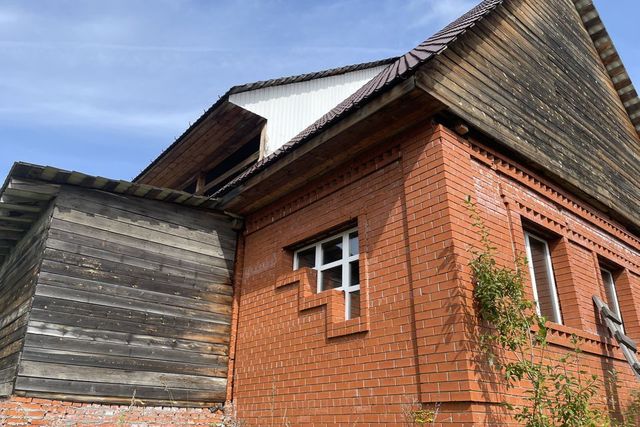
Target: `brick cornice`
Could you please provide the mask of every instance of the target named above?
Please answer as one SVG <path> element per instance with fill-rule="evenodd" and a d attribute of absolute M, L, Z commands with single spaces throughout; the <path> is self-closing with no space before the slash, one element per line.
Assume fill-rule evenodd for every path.
<path fill-rule="evenodd" d="M 502 175 L 523 185 L 552 202 L 557 206 L 570 212 L 630 246 L 636 251 L 640 251 L 640 239 L 628 232 L 621 226 L 606 218 L 594 208 L 587 206 L 557 187 L 523 167 L 490 149 L 481 145 L 475 141 L 467 143 L 467 148 L 472 158 L 485 164 L 495 170 Z"/>

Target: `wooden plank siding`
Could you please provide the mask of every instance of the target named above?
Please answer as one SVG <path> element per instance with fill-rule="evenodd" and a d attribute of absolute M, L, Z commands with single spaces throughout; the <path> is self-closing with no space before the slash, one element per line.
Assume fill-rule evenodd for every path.
<path fill-rule="evenodd" d="M 545 170 L 554 178 L 559 179 L 605 207 L 619 212 L 622 218 L 640 225 L 640 140 L 605 68 L 571 0 L 513 0 L 506 2 L 424 67 L 417 75 L 418 85 L 477 128 L 532 161 L 534 165 Z"/>
<path fill-rule="evenodd" d="M 15 385 L 15 394 L 83 401 L 130 402 L 133 396 L 145 402 L 170 403 L 185 406 L 198 406 L 225 401 L 232 298 L 231 281 L 235 251 L 236 233 L 232 228 L 231 219 L 221 214 L 156 201 L 63 185 L 53 205 L 48 238 L 42 250 L 41 268 L 30 313 L 25 341 Z"/>
<path fill-rule="evenodd" d="M 0 267 L 0 396 L 7 396 L 12 393 L 20 355 L 23 347 L 27 329 L 28 315 L 34 290 L 39 272 L 52 210 L 48 209 L 13 249 L 9 257 Z"/>

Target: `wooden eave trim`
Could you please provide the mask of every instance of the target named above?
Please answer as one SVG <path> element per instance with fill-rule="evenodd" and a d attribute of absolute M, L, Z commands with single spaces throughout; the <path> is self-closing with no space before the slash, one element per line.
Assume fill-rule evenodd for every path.
<path fill-rule="evenodd" d="M 573 0 L 575 6 L 588 33 L 592 40 L 597 51 L 628 114 L 631 121 L 640 137 L 640 99 L 636 90 L 623 64 L 620 56 L 602 21 L 600 16 L 592 1 L 593 0 Z"/>
<path fill-rule="evenodd" d="M 181 158 L 188 155 L 191 150 L 211 131 L 214 126 L 225 126 L 230 122 L 228 114 L 239 114 L 251 116 L 258 121 L 265 121 L 266 119 L 226 99 L 220 102 L 213 110 L 208 112 L 195 123 L 190 128 L 165 150 L 142 172 L 131 182 L 138 183 L 146 183 L 159 180 L 157 179 L 166 180 L 165 174 L 167 170 L 179 163 Z M 233 135 L 234 128 L 230 127 L 228 134 Z M 259 129 L 255 132 L 257 133 L 261 130 L 262 125 L 258 124 Z M 158 186 L 166 187 L 169 186 L 164 183 Z"/>

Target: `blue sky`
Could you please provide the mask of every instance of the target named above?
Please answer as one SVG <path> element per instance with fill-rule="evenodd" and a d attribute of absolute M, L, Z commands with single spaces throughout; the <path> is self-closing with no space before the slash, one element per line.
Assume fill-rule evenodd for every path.
<path fill-rule="evenodd" d="M 48 0 L 0 0 L 0 182 L 6 175 L 13 161 L 20 160 L 122 179 L 131 179 L 177 137 L 232 85 L 383 58 L 404 53 L 475 4 L 476 0 L 217 0 Z M 596 0 L 597 5 L 634 81 L 640 85 L 640 28 L 637 24 L 640 8 L 638 0 Z"/>

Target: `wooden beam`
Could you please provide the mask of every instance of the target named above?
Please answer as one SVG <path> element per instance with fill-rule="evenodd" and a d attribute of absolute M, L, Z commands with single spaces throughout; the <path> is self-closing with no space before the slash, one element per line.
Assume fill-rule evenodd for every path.
<path fill-rule="evenodd" d="M 38 206 L 28 205 L 24 205 L 12 203 L 4 203 L 0 202 L 0 211 L 12 211 L 25 212 L 36 213 L 41 212 L 42 208 Z"/>
<path fill-rule="evenodd" d="M 51 195 L 12 188 L 6 188 L 4 191 L 3 196 L 11 196 L 13 201 L 17 201 L 13 199 L 13 198 L 18 199 L 21 201 L 49 201 L 54 197 Z"/>
<path fill-rule="evenodd" d="M 5 221 L 5 222 L 16 223 L 30 224 L 36 221 L 38 217 L 36 216 L 4 216 L 0 215 L 0 222 Z"/>
<path fill-rule="evenodd" d="M 8 188 L 18 190 L 26 191 L 34 193 L 45 194 L 49 196 L 54 196 L 58 193 L 60 186 L 56 184 L 44 183 L 41 181 L 32 181 L 19 179 L 15 178 L 11 178 L 9 183 Z"/>
<path fill-rule="evenodd" d="M 21 239 L 24 235 L 24 233 L 17 232 L 11 231 L 0 231 L 0 240 L 8 240 L 17 241 Z"/>
<path fill-rule="evenodd" d="M 205 173 L 201 171 L 196 178 L 196 185 L 195 194 L 197 195 L 201 195 L 204 193 L 205 181 Z"/>
<path fill-rule="evenodd" d="M 256 152 L 226 172 L 210 182 L 204 187 L 203 192 L 204 194 L 210 189 L 214 187 L 224 181 L 224 180 L 245 169 L 258 160 L 259 156 L 259 152 Z"/>
<path fill-rule="evenodd" d="M 19 225 L 21 224 L 5 223 L 1 220 L 0 221 L 0 231 L 8 231 L 21 232 L 25 231 L 28 227 L 22 226 Z"/>

